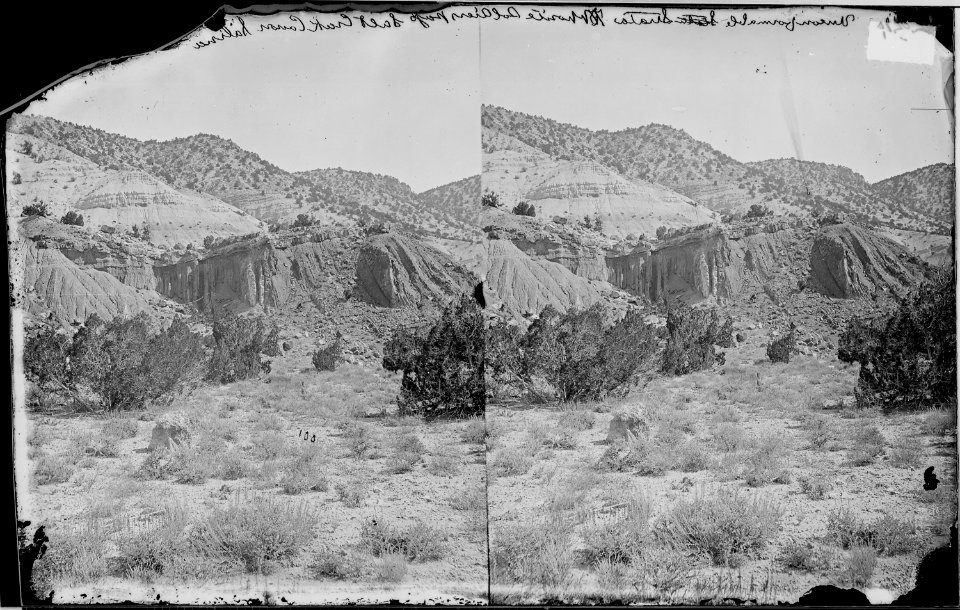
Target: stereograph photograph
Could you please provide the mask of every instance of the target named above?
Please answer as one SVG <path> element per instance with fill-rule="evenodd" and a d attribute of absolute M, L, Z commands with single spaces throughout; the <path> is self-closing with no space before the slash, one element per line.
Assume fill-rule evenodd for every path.
<path fill-rule="evenodd" d="M 957 417 L 953 32 L 884 9 L 453 4 L 224 11 L 166 48 L 71 74 L 7 116 L 4 165 L 11 299 L 14 471 L 25 598 L 46 603 L 295 604 L 736 604 L 937 605 L 957 603 Z"/>

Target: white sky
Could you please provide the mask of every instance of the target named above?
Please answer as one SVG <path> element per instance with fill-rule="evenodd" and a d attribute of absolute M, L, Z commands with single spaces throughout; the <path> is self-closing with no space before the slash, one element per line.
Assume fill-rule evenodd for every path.
<path fill-rule="evenodd" d="M 195 50 L 188 41 L 178 49 L 147 55 L 66 83 L 47 93 L 47 101 L 32 104 L 29 111 L 138 138 L 163 140 L 203 132 L 228 138 L 284 169 L 294 171 L 336 166 L 393 175 L 420 191 L 480 172 L 479 104 L 490 103 L 595 129 L 618 129 L 656 122 L 674 125 L 743 162 L 786 156 L 846 165 L 873 181 L 932 163 L 954 159 L 948 113 L 911 108 L 944 108 L 941 66 L 866 60 L 869 19 L 886 14 L 851 10 L 858 18 L 847 28 L 798 28 L 791 33 L 780 27 L 613 26 L 613 9 L 605 9 L 607 28 L 525 21 L 463 21 L 427 29 L 406 20 L 400 29 L 373 30 L 356 27 L 316 33 L 262 32 Z M 287 14 L 264 18 L 243 17 L 252 32 L 260 22 L 289 23 Z M 212 36 L 204 29 L 193 40 Z"/>
<path fill-rule="evenodd" d="M 229 39 L 200 49 L 191 48 L 192 40 L 209 38 L 213 33 L 205 29 L 178 49 L 146 55 L 59 86 L 47 94 L 48 101 L 32 104 L 28 111 L 141 139 L 165 140 L 204 132 L 226 137 L 287 171 L 335 167 L 393 175 L 420 191 L 480 173 L 478 24 L 465 22 L 426 29 L 406 21 L 399 29 L 381 30 L 354 28 L 314 33 L 258 32 L 253 36 Z M 251 32 L 259 22 L 290 23 L 287 14 L 264 18 L 242 17 Z M 321 18 L 331 23 L 339 18 L 331 14 Z"/>
<path fill-rule="evenodd" d="M 612 26 L 613 9 L 603 10 L 607 27 L 601 29 L 555 23 L 503 22 L 481 24 L 483 102 L 593 129 L 614 130 L 656 122 L 676 126 L 741 161 L 788 157 L 845 165 L 859 172 L 872 182 L 929 164 L 953 161 L 953 138 L 947 113 L 911 108 L 945 108 L 940 62 L 932 65 L 866 60 L 866 48 L 870 18 L 884 17 L 886 13 L 849 10 L 829 12 L 825 15 L 855 14 L 856 20 L 847 27 L 797 28 L 792 32 L 776 26 L 733 27 L 659 26 Z M 765 14 L 763 18 L 789 16 L 781 9 L 778 15 Z M 767 11 L 750 10 L 755 19 Z M 731 13 L 717 10 L 717 20 Z M 691 12 L 670 9 L 669 15 Z M 809 17 L 820 12 L 802 11 Z"/>

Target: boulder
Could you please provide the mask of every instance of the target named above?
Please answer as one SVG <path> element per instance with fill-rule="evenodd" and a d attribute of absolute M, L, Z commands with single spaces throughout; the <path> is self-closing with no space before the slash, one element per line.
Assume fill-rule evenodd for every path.
<path fill-rule="evenodd" d="M 639 436 L 647 434 L 650 426 L 641 408 L 637 407 L 622 409 L 614 413 L 612 420 L 610 422 L 606 440 L 609 443 L 628 441 Z"/>
<path fill-rule="evenodd" d="M 152 451 L 159 449 L 169 449 L 174 443 L 178 444 L 186 441 L 190 435 L 190 418 L 183 411 L 172 411 L 162 415 L 158 418 L 152 433 L 149 449 Z"/>

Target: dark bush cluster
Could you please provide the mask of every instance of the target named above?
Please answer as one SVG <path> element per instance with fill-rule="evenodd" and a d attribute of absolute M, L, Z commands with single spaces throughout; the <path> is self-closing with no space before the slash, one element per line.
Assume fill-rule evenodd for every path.
<path fill-rule="evenodd" d="M 773 340 L 766 348 L 766 353 L 771 362 L 789 363 L 791 355 L 796 351 L 796 327 L 792 322 L 789 331 L 781 336 Z"/>
<path fill-rule="evenodd" d="M 76 212 L 71 210 L 66 213 L 60 220 L 61 224 L 79 226 L 84 226 L 84 220 L 82 215 Z"/>
<path fill-rule="evenodd" d="M 312 361 L 315 368 L 319 371 L 334 371 L 342 357 L 342 337 L 338 331 L 335 341 L 329 345 L 319 348 L 312 354 Z"/>
<path fill-rule="evenodd" d="M 536 212 L 534 205 L 524 201 L 520 201 L 512 210 L 513 214 L 523 216 L 536 217 Z"/>
<path fill-rule="evenodd" d="M 213 353 L 208 365 L 207 378 L 224 383 L 245 379 L 270 372 L 270 362 L 263 359 L 262 355 L 273 356 L 278 355 L 279 328 L 274 324 L 268 323 L 261 318 L 246 318 L 231 316 L 215 320 L 213 327 Z"/>
<path fill-rule="evenodd" d="M 667 311 L 667 340 L 662 359 L 661 370 L 666 374 L 681 375 L 710 368 L 715 364 L 724 364 L 725 356 L 723 352 L 717 352 L 716 347 L 733 347 L 732 319 L 721 320 L 717 310 L 695 309 L 684 304 L 680 304 Z"/>
<path fill-rule="evenodd" d="M 196 377 L 203 360 L 204 354 L 199 338 L 182 320 L 175 320 L 165 329 L 155 334 L 151 330 L 146 316 L 142 314 L 132 318 L 118 318 L 107 322 L 92 314 L 72 338 L 48 328 L 28 337 L 24 352 L 24 368 L 41 393 L 65 396 L 90 409 L 98 408 L 113 411 L 141 408 L 149 401 L 157 401 L 168 396 L 178 387 Z"/>
<path fill-rule="evenodd" d="M 398 402 L 400 413 L 420 415 L 430 418 L 445 416 L 454 417 L 468 417 L 484 414 L 486 400 L 484 372 L 485 340 L 483 318 L 480 308 L 471 296 L 466 295 L 446 306 L 437 322 L 423 333 L 400 328 L 395 331 L 385 346 L 383 362 L 384 369 L 403 372 Z"/>
<path fill-rule="evenodd" d="M 859 404 L 874 404 L 889 410 L 907 410 L 931 407 L 955 408 L 957 371 L 956 350 L 955 283 L 952 271 L 941 270 L 902 300 L 898 308 L 890 314 L 873 322 L 853 320 L 840 338 L 838 357 L 845 362 L 859 362 L 861 366 L 856 391 Z"/>
<path fill-rule="evenodd" d="M 28 204 L 23 207 L 21 215 L 24 216 L 41 216 L 45 217 L 49 216 L 49 210 L 47 204 L 43 202 L 35 203 Z"/>
<path fill-rule="evenodd" d="M 489 207 L 496 208 L 500 206 L 499 196 L 495 192 L 487 191 L 483 193 L 481 200 L 482 207 Z"/>
<path fill-rule="evenodd" d="M 520 382 L 526 387 L 532 387 L 534 377 L 538 377 L 550 384 L 561 402 L 599 399 L 607 395 L 626 391 L 640 376 L 651 368 L 657 350 L 658 334 L 654 326 L 646 323 L 639 312 L 631 311 L 614 323 L 606 323 L 607 314 L 602 305 L 597 304 L 585 310 L 573 310 L 562 314 L 552 307 L 547 306 L 524 334 L 514 327 L 498 325 L 492 326 L 488 334 L 488 365 L 492 379 L 499 382 Z"/>
<path fill-rule="evenodd" d="M 761 204 L 752 204 L 749 209 L 745 214 L 745 218 L 749 219 L 754 218 L 761 218 L 773 215 L 773 213 L 770 209 L 765 206 Z"/>

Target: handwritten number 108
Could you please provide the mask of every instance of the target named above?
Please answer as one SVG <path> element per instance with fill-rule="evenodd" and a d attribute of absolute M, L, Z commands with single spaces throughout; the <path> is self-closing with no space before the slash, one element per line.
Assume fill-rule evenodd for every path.
<path fill-rule="evenodd" d="M 313 443 L 317 442 L 316 441 L 316 435 L 306 432 L 301 429 L 298 433 L 298 437 L 303 438 L 305 441 L 308 440 Z"/>

